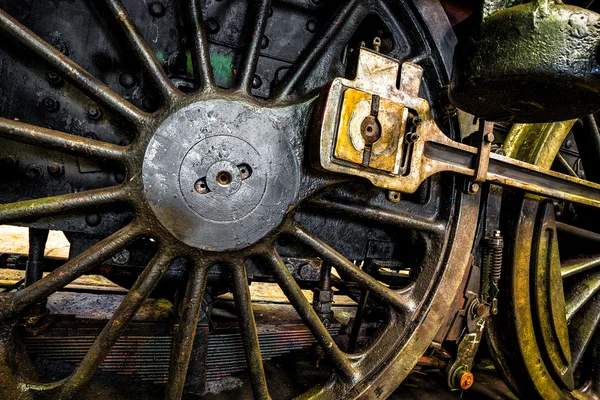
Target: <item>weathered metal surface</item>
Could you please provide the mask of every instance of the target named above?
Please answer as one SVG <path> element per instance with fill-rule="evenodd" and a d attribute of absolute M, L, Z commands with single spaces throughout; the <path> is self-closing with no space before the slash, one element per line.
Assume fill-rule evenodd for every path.
<path fill-rule="evenodd" d="M 259 86 L 261 76 L 256 79 L 258 44 L 262 45 L 270 12 L 269 1 L 259 2 L 251 18 L 258 23 L 252 31 L 262 37 L 248 37 L 249 50 L 230 92 L 216 86 L 217 80 L 209 78 L 211 55 L 203 28 L 215 36 L 220 26 L 217 20 L 202 21 L 202 11 L 196 2 L 189 2 L 192 36 L 192 62 L 198 69 L 189 73 L 201 85 L 199 92 L 184 79 L 172 79 L 163 65 L 164 57 L 154 53 L 120 0 L 106 0 L 107 10 L 119 26 L 134 57 L 161 99 L 142 106 L 130 103 L 2 10 L 0 28 L 43 60 L 61 75 L 125 124 L 114 124 L 127 133 L 124 140 L 116 140 L 120 135 L 68 143 L 69 135 L 5 120 L 3 133 L 14 141 L 50 147 L 75 157 L 109 158 L 118 170 L 102 185 L 79 192 L 69 187 L 64 194 L 47 197 L 43 192 L 32 200 L 12 199 L 0 205 L 0 222 L 37 223 L 63 221 L 65 214 L 84 214 L 85 232 L 97 227 L 98 237 L 109 236 L 90 247 L 83 246 L 65 264 L 31 286 L 0 297 L 0 319 L 7 320 L 110 259 L 121 260 L 122 251 L 142 239 L 153 243 L 154 255 L 73 373 L 61 382 L 46 384 L 28 380 L 18 388 L 24 392 L 49 391 L 61 398 L 74 398 L 99 368 L 140 307 L 168 271 L 181 277 L 208 274 L 215 285 L 230 286 L 221 266 L 236 263 L 242 271 L 248 260 L 271 266 L 289 298 L 332 364 L 332 379 L 306 395 L 324 399 L 388 395 L 410 371 L 441 324 L 452 301 L 452 295 L 466 270 L 468 255 L 463 249 L 471 244 L 479 198 L 461 199 L 446 181 L 434 180 L 427 184 L 433 198 L 415 199 L 409 207 L 399 203 L 384 213 L 366 212 L 373 225 L 388 217 L 386 236 L 406 235 L 421 248 L 436 248 L 435 253 L 424 251 L 410 261 L 420 267 L 408 288 L 389 287 L 356 267 L 347 254 L 355 250 L 353 241 L 336 239 L 351 251 L 336 251 L 316 234 L 348 233 L 347 229 L 329 229 L 317 216 L 301 213 L 300 203 L 342 180 L 312 171 L 303 156 L 312 103 L 301 99 L 335 76 L 343 75 L 347 62 L 338 58 L 365 17 L 377 10 L 385 28 L 394 32 L 392 43 L 379 42 L 379 49 L 389 48 L 394 59 L 406 57 L 409 51 L 393 42 L 403 40 L 406 27 L 413 26 L 412 43 L 422 47 L 428 59 L 428 83 L 422 93 L 429 95 L 446 79 L 447 58 L 438 50 L 432 50 L 430 38 L 440 46 L 452 36 L 438 34 L 425 38 L 414 14 L 434 16 L 439 7 L 426 4 L 406 5 L 391 1 L 348 1 L 331 13 L 331 21 L 282 81 L 274 76 L 274 101 L 259 103 L 252 95 L 249 84 Z M 389 317 L 375 339 L 358 357 L 346 353 L 333 339 L 280 256 L 280 252 L 311 254 L 330 261 L 333 267 L 372 292 Z M 258 367 L 261 363 L 260 338 L 251 326 L 252 314 L 244 275 L 237 275 L 235 300 L 246 329 L 244 355 L 251 365 L 254 390 L 259 397 L 266 397 L 264 370 Z M 234 213 L 239 219 L 230 230 L 213 232 L 195 242 L 191 234 L 179 234 L 190 218 L 169 218 L 180 212 L 199 220 L 198 215 L 214 220 Z M 186 356 L 179 357 L 180 350 L 188 347 L 200 299 L 194 299 L 182 309 L 173 371 L 183 372 Z M 219 201 L 194 209 L 194 201 L 220 191 L 235 196 L 253 177 L 266 187 L 235 202 Z M 210 166 L 200 165 L 209 157 L 207 148 L 194 153 L 197 142 L 216 137 L 216 154 Z M 369 235 L 369 255 L 387 252 L 385 243 L 376 243 L 383 235 Z M 167 382 L 169 397 L 179 397 L 182 388 L 180 375 Z M 409 74 L 401 87 L 416 96 L 420 80 Z M 102 109 L 87 105 L 87 118 L 96 121 L 102 119 Z M 102 171 L 99 165 L 78 161 L 79 170 L 89 173 Z M 244 208 L 261 207 L 266 212 L 244 225 L 249 210 Z M 155 162 L 159 139 L 163 148 L 172 148 L 175 152 Z M 424 24 L 445 31 L 448 27 L 433 18 L 424 18 Z M 119 76 L 119 84 L 133 90 L 135 77 Z M 42 103 L 49 113 L 61 106 L 50 98 Z M 366 196 L 367 203 L 382 206 L 376 196 Z M 317 33 L 315 20 L 305 25 L 311 34 Z M 279 130 L 294 133 L 290 136 L 263 134 Z M 192 109 L 199 112 L 204 121 L 190 121 L 200 116 L 185 114 Z M 249 161 L 237 159 L 254 151 L 258 154 Z M 382 111 L 392 108 L 394 117 L 400 107 L 383 104 Z M 129 214 L 113 217 L 113 211 L 125 208 Z M 449 136 L 456 136 L 452 122 L 447 124 Z M 398 122 L 384 123 L 391 132 Z M 164 214 L 173 200 L 180 203 Z M 284 115 L 285 121 L 264 116 Z M 156 18 L 158 14 L 153 4 L 149 12 Z M 423 212 L 413 225 L 416 211 Z M 113 218 L 112 224 L 102 226 L 105 220 Z M 189 288 L 197 293 L 201 284 Z M 396 85 L 389 81 L 389 91 Z M 202 232 L 196 224 L 194 233 Z"/>
<path fill-rule="evenodd" d="M 213 251 L 242 249 L 254 244 L 276 228 L 298 200 L 302 148 L 301 134 L 307 127 L 298 121 L 298 117 L 307 113 L 310 103 L 278 108 L 266 108 L 246 102 L 237 102 L 230 99 L 197 101 L 173 113 L 158 127 L 145 152 L 143 171 L 144 190 L 148 203 L 161 224 L 178 239 L 190 246 Z M 199 192 L 196 186 L 199 180 L 205 189 Z"/>
<path fill-rule="evenodd" d="M 453 75 L 450 88 L 450 97 L 456 106 L 481 118 L 494 121 L 529 122 L 561 121 L 579 117 L 595 112 L 600 108 L 600 81 L 599 66 L 596 54 L 600 44 L 599 15 L 592 11 L 553 0 L 530 1 L 524 4 L 506 8 L 506 2 L 492 0 L 484 2 L 480 28 L 474 30 L 472 37 L 458 44 L 455 54 Z"/>

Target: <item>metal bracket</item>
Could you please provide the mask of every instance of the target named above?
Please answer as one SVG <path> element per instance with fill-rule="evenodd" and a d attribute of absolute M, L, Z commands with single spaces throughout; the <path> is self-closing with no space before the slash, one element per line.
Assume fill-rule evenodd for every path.
<path fill-rule="evenodd" d="M 480 125 L 478 133 L 480 141 L 480 145 L 477 157 L 477 161 L 475 169 L 475 174 L 469 186 L 468 191 L 471 194 L 475 194 L 480 190 L 480 185 L 486 181 L 489 167 L 491 149 L 494 139 L 493 129 L 494 125 L 493 123 L 486 121 L 480 121 Z"/>
<path fill-rule="evenodd" d="M 357 176 L 370 180 L 375 186 L 395 192 L 414 193 L 426 179 L 440 172 L 451 172 L 471 177 L 473 189 L 478 189 L 480 184 L 487 181 L 500 185 L 512 187 L 541 195 L 600 208 L 600 185 L 490 152 L 493 140 L 492 125 L 485 122 L 483 129 L 482 145 L 478 148 L 453 141 L 440 130 L 433 118 L 429 103 L 418 96 L 423 70 L 417 64 L 403 63 L 399 90 L 396 86 L 400 65 L 398 61 L 364 48 L 360 50 L 357 76 L 354 81 L 336 77 L 323 99 L 318 155 L 314 161 L 315 166 L 327 171 Z M 372 105 L 376 95 L 379 103 L 376 120 L 381 126 L 381 136 L 367 145 L 361 127 L 366 117 L 372 117 Z M 365 149 L 370 151 L 369 160 L 365 163 Z"/>

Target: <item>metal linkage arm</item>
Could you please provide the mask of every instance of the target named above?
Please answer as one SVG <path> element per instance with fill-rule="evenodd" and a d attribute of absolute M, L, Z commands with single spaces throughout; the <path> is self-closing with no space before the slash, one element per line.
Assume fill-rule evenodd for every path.
<path fill-rule="evenodd" d="M 451 172 L 471 177 L 473 182 L 478 184 L 487 181 L 524 190 L 536 194 L 600 208 L 600 185 L 542 168 L 490 152 L 490 146 L 492 141 L 491 124 L 486 123 L 482 130 L 483 136 L 480 148 L 461 144 L 446 137 L 433 120 L 429 103 L 418 96 L 423 71 L 418 65 L 407 63 L 401 65 L 398 61 L 362 47 L 360 52 L 356 79 L 351 81 L 343 78 L 336 78 L 330 87 L 323 107 L 318 158 L 315 162 L 319 168 L 334 172 L 358 176 L 368 179 L 376 186 L 396 192 L 413 193 L 428 177 L 441 172 Z M 400 74 L 399 89 L 396 83 Z"/>

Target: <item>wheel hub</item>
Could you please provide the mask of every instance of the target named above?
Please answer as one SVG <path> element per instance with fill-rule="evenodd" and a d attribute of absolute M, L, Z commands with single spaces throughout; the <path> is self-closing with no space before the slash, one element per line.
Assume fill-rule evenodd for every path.
<path fill-rule="evenodd" d="M 215 251 L 242 249 L 257 242 L 280 224 L 297 197 L 299 182 L 299 164 L 297 156 L 288 140 L 296 135 L 296 128 L 280 109 L 263 108 L 237 101 L 209 100 L 191 104 L 169 116 L 159 127 L 147 148 L 143 166 L 143 177 L 145 196 L 153 212 L 164 227 L 179 240 L 193 247 Z"/>

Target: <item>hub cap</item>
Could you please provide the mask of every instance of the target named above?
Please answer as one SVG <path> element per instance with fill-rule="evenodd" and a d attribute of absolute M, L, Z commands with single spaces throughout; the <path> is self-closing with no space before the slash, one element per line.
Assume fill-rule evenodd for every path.
<path fill-rule="evenodd" d="M 245 248 L 255 243 L 279 225 L 288 210 L 297 200 L 299 181 L 299 161 L 288 140 L 297 136 L 294 127 L 286 122 L 285 109 L 267 109 L 235 101 L 209 100 L 192 104 L 172 114 L 160 125 L 148 146 L 143 164 L 143 179 L 146 198 L 157 218 L 170 233 L 188 245 L 206 250 L 219 251 Z"/>

